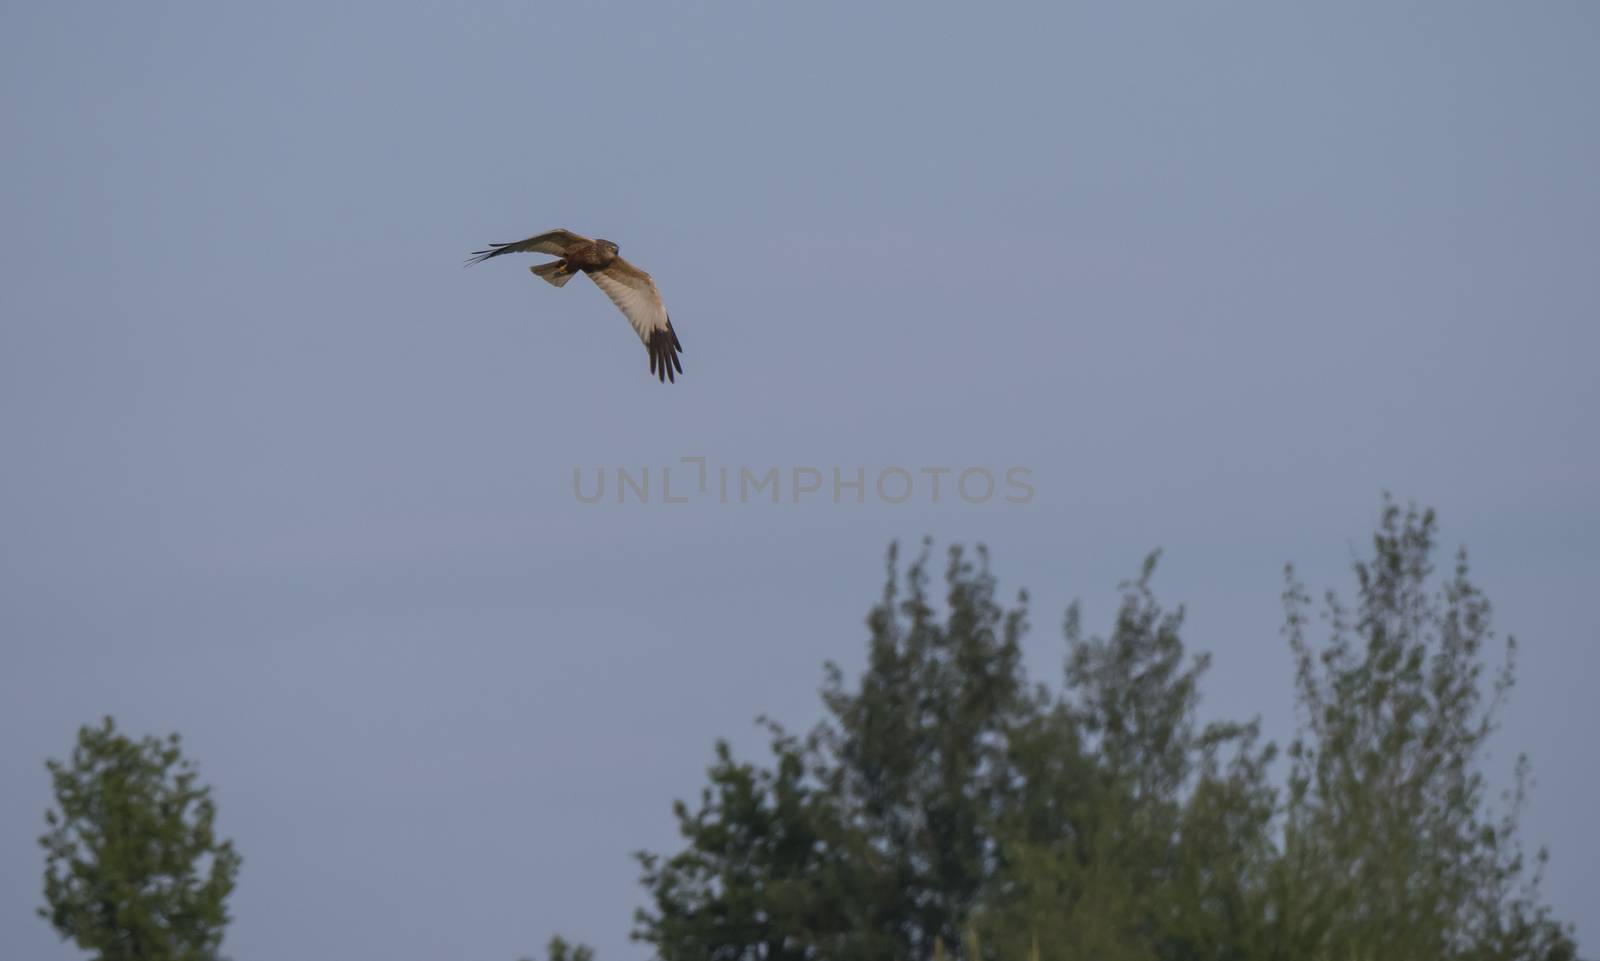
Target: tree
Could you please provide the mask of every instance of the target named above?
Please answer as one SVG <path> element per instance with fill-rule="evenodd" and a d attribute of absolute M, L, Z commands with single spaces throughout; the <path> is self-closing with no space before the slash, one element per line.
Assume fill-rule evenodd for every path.
<path fill-rule="evenodd" d="M 856 690 L 847 688 L 841 670 L 829 664 L 823 698 L 830 719 L 801 739 L 770 723 L 774 764 L 770 769 L 734 761 L 722 743 L 698 810 L 675 806 L 686 849 L 669 858 L 642 852 L 643 882 L 652 894 L 653 910 L 639 912 L 635 938 L 648 942 L 663 959 L 864 959 L 931 956 L 936 939 L 956 943 L 964 918 L 992 870 L 996 851 L 988 821 L 1008 778 L 1007 731 L 1026 711 L 1019 642 L 1026 623 L 1022 606 L 1007 612 L 994 602 L 994 583 L 981 550 L 976 566 L 953 548 L 946 573 L 948 615 L 941 623 L 928 596 L 926 549 L 902 579 L 892 547 L 883 599 L 869 614 L 869 664 Z"/>
<path fill-rule="evenodd" d="M 1297 660 L 1296 688 L 1304 726 L 1289 750 L 1292 766 L 1283 818 L 1284 842 L 1272 908 L 1285 947 L 1299 958 L 1425 957 L 1445 959 L 1571 959 L 1577 951 L 1569 933 L 1537 901 L 1542 849 L 1530 866 L 1517 839 L 1517 817 L 1527 786 L 1528 759 L 1519 756 L 1502 810 L 1491 808 L 1484 766 L 1487 745 L 1514 679 L 1515 639 L 1506 638 L 1501 665 L 1486 677 L 1485 655 L 1496 640 L 1487 597 L 1470 581 L 1466 551 L 1458 552 L 1452 572 L 1440 582 L 1434 578 L 1435 513 L 1386 500 L 1370 556 L 1354 563 L 1358 590 L 1352 607 L 1328 591 L 1324 613 L 1329 639 L 1317 650 L 1308 639 L 1310 596 L 1288 568 L 1285 633 Z"/>
<path fill-rule="evenodd" d="M 975 919 L 995 957 L 1138 959 L 1219 957 L 1256 936 L 1247 903 L 1269 857 L 1268 831 L 1274 798 L 1264 775 L 1274 749 L 1256 749 L 1257 725 L 1228 722 L 1198 723 L 1199 683 L 1210 663 L 1205 654 L 1187 658 L 1181 636 L 1183 610 L 1164 610 L 1150 587 L 1159 555 L 1150 554 L 1137 580 L 1122 585 L 1123 597 L 1110 635 L 1086 638 L 1076 603 L 1067 612 L 1064 629 L 1068 650 L 1063 689 L 1054 698 L 1040 697 L 1036 714 L 1011 739 L 1017 784 L 995 833 L 1004 857 Z"/>
<path fill-rule="evenodd" d="M 1309 594 L 1289 570 L 1284 631 L 1294 658 L 1302 727 L 1288 748 L 1288 770 L 1274 777 L 1275 746 L 1260 743 L 1257 723 L 1198 721 L 1206 657 L 1185 652 L 1182 609 L 1163 608 L 1151 590 L 1156 554 L 1128 584 L 1110 634 L 1086 637 L 1075 605 L 1067 612 L 1065 668 L 1059 688 L 1029 687 L 1019 651 L 1027 626 L 1026 594 L 1010 609 L 998 604 L 986 554 L 950 550 L 942 613 L 929 595 L 926 548 L 902 576 L 892 547 L 885 593 L 869 615 L 867 666 L 853 686 L 830 664 L 822 694 L 827 719 L 802 738 L 771 724 L 770 764 L 739 762 L 721 742 L 698 806 L 675 806 L 685 847 L 673 855 L 639 854 L 652 907 L 638 913 L 635 934 L 663 961 L 881 961 L 935 958 L 1052 961 L 1346 961 L 1423 957 L 1443 961 L 1570 961 L 1577 947 L 1537 897 L 1542 852 L 1526 857 L 1515 833 L 1528 770 L 1519 760 L 1503 807 L 1490 804 L 1485 750 L 1513 678 L 1513 642 L 1497 670 L 1484 662 L 1495 641 L 1486 598 L 1469 579 L 1465 553 L 1442 583 L 1432 573 L 1436 534 L 1433 513 L 1385 502 L 1371 555 L 1355 563 L 1357 598 L 1351 607 L 1328 593 L 1326 643 L 1310 638 Z"/>
<path fill-rule="evenodd" d="M 562 938 L 554 935 L 548 943 L 547 948 L 548 961 L 593 961 L 593 950 L 585 945 L 570 945 Z M 523 959 L 523 961 L 531 961 L 531 959 Z"/>
<path fill-rule="evenodd" d="M 902 576 L 892 547 L 883 598 L 869 615 L 868 665 L 854 687 L 830 664 L 822 696 L 829 718 L 801 740 L 772 725 L 772 768 L 736 762 L 722 743 L 698 810 L 676 807 L 687 848 L 670 858 L 640 854 L 655 910 L 640 913 L 636 935 L 665 959 L 929 958 L 937 954 L 1147 957 L 1166 929 L 1181 921 L 1195 927 L 1201 906 L 1185 914 L 1168 909 L 1181 845 L 1190 837 L 1218 852 L 1229 843 L 1256 852 L 1258 837 L 1236 838 L 1245 827 L 1261 830 L 1261 791 L 1240 777 L 1260 778 L 1259 766 L 1218 772 L 1220 748 L 1253 738 L 1253 727 L 1231 724 L 1197 728 L 1194 717 L 1204 657 L 1185 664 L 1178 614 L 1165 614 L 1150 594 L 1154 557 L 1130 586 L 1110 640 L 1086 640 L 1069 612 L 1067 685 L 1059 692 L 1030 688 L 1021 665 L 1021 641 L 1027 629 L 1026 594 L 1009 610 L 997 603 L 986 552 L 950 549 L 942 619 L 928 594 L 927 549 Z M 1220 830 L 1222 810 L 1241 798 L 1255 805 L 1232 834 Z M 1197 781 L 1214 785 L 1203 807 L 1186 816 L 1183 799 Z"/>
<path fill-rule="evenodd" d="M 181 755 L 179 735 L 134 741 L 118 733 L 110 716 L 99 727 L 81 727 L 70 762 L 47 761 L 57 806 L 45 813 L 50 830 L 38 840 L 47 853 L 44 886 L 45 906 L 38 910 L 61 934 L 102 961 L 214 961 L 229 917 L 225 905 L 241 860 L 230 841 L 215 838 L 215 806 L 208 787 L 198 785 L 194 765 Z"/>

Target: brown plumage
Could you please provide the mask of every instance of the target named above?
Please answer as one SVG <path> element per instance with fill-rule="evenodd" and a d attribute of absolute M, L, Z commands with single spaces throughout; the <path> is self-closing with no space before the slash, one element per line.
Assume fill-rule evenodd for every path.
<path fill-rule="evenodd" d="M 606 240 L 592 240 L 563 229 L 557 229 L 513 243 L 493 244 L 487 249 L 474 252 L 467 262 L 472 265 L 503 254 L 518 253 L 541 253 L 556 256 L 558 260 L 529 268 L 535 275 L 559 288 L 579 272 L 584 273 L 607 295 L 628 320 L 647 349 L 651 372 L 664 382 L 675 381 L 675 373 L 683 372 L 678 355 L 682 348 L 660 296 L 650 276 L 621 257 L 616 244 Z"/>

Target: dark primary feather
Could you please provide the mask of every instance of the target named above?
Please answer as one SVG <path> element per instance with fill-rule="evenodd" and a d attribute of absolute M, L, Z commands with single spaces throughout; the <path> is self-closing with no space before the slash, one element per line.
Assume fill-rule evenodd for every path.
<path fill-rule="evenodd" d="M 488 259 L 501 254 L 515 252 L 510 249 L 515 243 L 491 243 L 489 249 L 472 252 L 471 256 L 465 261 L 464 266 L 480 263 Z"/>
<path fill-rule="evenodd" d="M 665 329 L 652 331 L 647 345 L 650 361 L 650 371 L 658 376 L 658 380 L 665 382 L 675 382 L 674 370 L 678 373 L 682 373 L 681 362 L 677 355 L 683 348 L 669 320 Z"/>

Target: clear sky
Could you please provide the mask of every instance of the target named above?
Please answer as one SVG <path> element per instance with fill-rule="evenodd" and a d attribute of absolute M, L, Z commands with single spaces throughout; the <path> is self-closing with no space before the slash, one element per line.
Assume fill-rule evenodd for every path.
<path fill-rule="evenodd" d="M 1005 589 L 1032 589 L 1036 676 L 1057 676 L 1061 608 L 1078 596 L 1098 632 L 1146 550 L 1165 549 L 1157 593 L 1188 606 L 1188 643 L 1216 655 L 1204 709 L 1291 734 L 1290 663 L 1278 633 L 1281 565 L 1294 559 L 1314 587 L 1344 587 L 1386 490 L 1439 508 L 1447 549 L 1466 542 L 1501 626 L 1523 642 L 1523 670 L 1494 763 L 1528 750 L 1537 779 L 1525 836 L 1552 849 L 1546 896 L 1592 951 L 1600 915 L 1595 586 L 1599 580 L 1600 25 L 1592 3 L 833 4 L 829 3 L 0 3 L 0 956 L 47 961 L 77 956 L 38 918 L 46 757 L 65 755 L 78 725 L 110 712 L 132 733 L 182 732 L 245 859 L 225 950 L 235 958 L 516 959 L 556 932 L 597 945 L 603 961 L 644 957 L 625 937 L 639 896 L 631 850 L 673 848 L 672 799 L 696 794 L 718 734 L 754 752 L 757 713 L 808 726 L 825 657 L 856 667 L 889 540 L 986 541 Z M 555 290 L 510 257 L 462 270 L 468 251 L 556 226 L 611 239 L 658 280 L 685 347 L 680 383 L 661 387 L 623 319 L 585 279 Z M 650 503 L 580 502 L 572 474 L 649 467 Z M 781 502 L 738 500 L 739 470 L 780 470 Z M 816 468 L 823 489 L 791 502 L 794 467 Z M 1007 503 L 1009 469 L 1025 469 L 1033 497 Z M 866 504 L 831 483 L 863 468 Z M 661 503 L 661 467 L 687 503 Z"/>

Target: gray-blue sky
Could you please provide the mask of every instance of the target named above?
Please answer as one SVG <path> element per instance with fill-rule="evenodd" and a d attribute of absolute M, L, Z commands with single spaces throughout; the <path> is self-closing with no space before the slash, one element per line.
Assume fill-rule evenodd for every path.
<path fill-rule="evenodd" d="M 1585 3 L 1244 5 L 650 4 L 6 4 L 0 8 L 0 273 L 0 764 L 0 954 L 43 959 L 74 956 L 37 918 L 45 757 L 64 753 L 77 725 L 111 712 L 133 732 L 180 730 L 220 793 L 223 826 L 246 855 L 227 950 L 235 957 L 515 958 L 559 931 L 627 959 L 636 848 L 672 845 L 671 799 L 695 792 L 716 735 L 755 749 L 757 712 L 809 724 L 824 657 L 855 665 L 889 539 L 986 540 L 1005 586 L 1034 591 L 1036 670 L 1057 670 L 1059 609 L 1076 595 L 1099 626 L 1145 550 L 1165 547 L 1159 594 L 1189 607 L 1189 642 L 1216 654 L 1206 710 L 1263 716 L 1276 737 L 1290 731 L 1289 664 L 1277 633 L 1281 564 L 1294 558 L 1314 585 L 1340 584 L 1386 488 L 1440 508 L 1448 544 L 1468 543 L 1502 625 L 1523 640 L 1525 664 L 1498 759 L 1529 749 L 1539 783 L 1525 822 L 1529 840 L 1552 845 L 1547 897 L 1568 920 L 1600 915 L 1600 842 L 1589 810 L 1597 786 L 1594 585 L 1600 577 L 1600 458 L 1594 441 L 1600 230 L 1597 16 Z M 781 504 L 581 505 L 572 496 L 572 468 L 665 465 L 696 454 L 719 466 L 1031 468 L 1032 503 Z M 462 271 L 466 251 L 556 225 L 611 238 L 658 279 L 686 347 L 681 383 L 659 387 L 624 322 L 587 282 L 552 290 L 505 260 Z"/>

